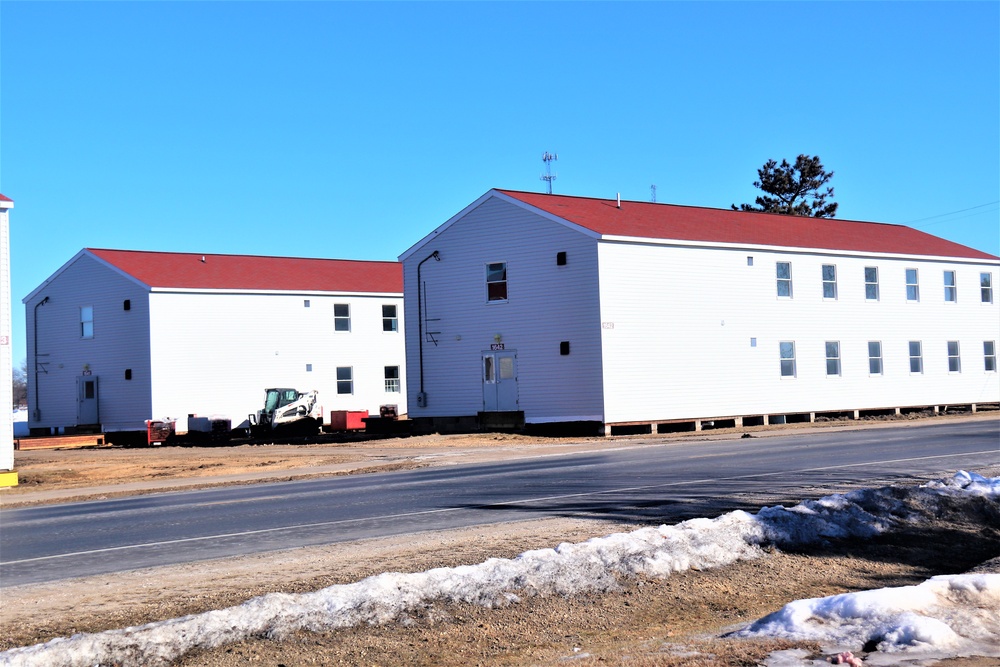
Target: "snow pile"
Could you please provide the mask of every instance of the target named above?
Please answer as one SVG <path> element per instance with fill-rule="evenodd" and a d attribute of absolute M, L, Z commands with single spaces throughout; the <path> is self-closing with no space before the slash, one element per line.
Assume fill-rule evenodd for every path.
<path fill-rule="evenodd" d="M 780 610 L 759 620 L 734 635 L 744 637 L 771 637 L 816 641 L 833 648 L 874 649 L 880 653 L 866 657 L 866 664 L 897 664 L 902 651 L 909 660 L 922 654 L 929 658 L 938 658 L 948 655 L 977 655 L 1000 656 L 1000 574 L 970 574 L 934 577 L 918 585 L 858 592 L 792 602 Z"/>
<path fill-rule="evenodd" d="M 29 435 L 30 431 L 28 424 L 28 411 L 25 409 L 14 409 L 12 417 L 13 421 L 13 437 L 26 437 Z"/>
<path fill-rule="evenodd" d="M 933 490 L 942 495 L 970 495 L 988 497 L 1000 497 L 1000 478 L 985 478 L 977 474 L 959 470 L 951 479 L 928 482 L 923 488 Z"/>
<path fill-rule="evenodd" d="M 1000 482 L 961 472 L 954 479 L 907 491 L 890 488 L 860 491 L 804 502 L 791 508 L 767 507 L 754 516 L 738 510 L 714 519 L 694 519 L 675 525 L 644 529 L 524 553 L 513 559 L 491 559 L 477 565 L 435 569 L 413 574 L 385 573 L 352 584 L 338 585 L 307 594 L 268 594 L 231 608 L 119 630 L 56 639 L 40 645 L 0 653 L 0 667 L 89 667 L 96 664 L 150 665 L 166 663 L 194 649 L 210 648 L 254 636 L 280 638 L 299 629 L 323 630 L 396 621 L 438 601 L 471 603 L 489 607 L 502 606 L 532 595 L 568 595 L 586 591 L 614 589 L 619 577 L 637 575 L 665 577 L 676 571 L 719 567 L 744 559 L 761 557 L 763 546 L 793 547 L 834 538 L 865 538 L 890 529 L 902 521 L 917 521 L 919 515 L 905 503 L 911 496 L 1000 497 Z M 865 623 L 879 627 L 878 637 L 912 634 L 935 646 L 946 634 L 930 622 L 917 626 L 913 609 L 945 609 L 958 619 L 957 606 L 948 607 L 937 593 L 920 592 L 906 610 L 894 616 L 875 614 L 876 604 L 847 603 L 861 620 L 840 622 L 845 636 Z M 936 591 L 943 585 L 952 600 L 992 601 L 995 611 L 999 583 L 990 575 L 965 583 L 927 584 Z M 801 631 L 790 622 L 781 623 L 779 613 L 769 627 L 790 637 Z M 788 610 L 788 619 L 808 618 L 812 611 Z"/>

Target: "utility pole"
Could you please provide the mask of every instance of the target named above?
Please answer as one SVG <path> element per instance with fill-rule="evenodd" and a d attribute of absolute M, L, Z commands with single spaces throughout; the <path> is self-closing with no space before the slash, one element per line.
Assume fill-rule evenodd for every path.
<path fill-rule="evenodd" d="M 557 175 L 551 173 L 551 162 L 557 160 L 558 158 L 557 154 L 546 152 L 544 152 L 542 159 L 546 166 L 546 173 L 539 178 L 547 183 L 547 194 L 552 194 L 552 181 L 556 179 Z"/>

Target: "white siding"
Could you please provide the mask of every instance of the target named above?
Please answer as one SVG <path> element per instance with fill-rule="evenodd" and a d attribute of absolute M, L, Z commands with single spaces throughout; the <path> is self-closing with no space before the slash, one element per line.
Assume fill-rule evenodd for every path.
<path fill-rule="evenodd" d="M 146 293 L 143 288 L 86 255 L 81 255 L 69 264 L 50 282 L 37 290 L 26 304 L 27 354 L 29 381 L 29 424 L 30 428 L 75 426 L 77 422 L 77 379 L 86 371 L 99 378 L 99 396 L 100 420 L 106 430 L 144 429 L 150 410 L 149 358 L 148 341 L 149 317 Z M 93 306 L 93 338 L 81 338 L 79 309 L 84 306 Z M 36 311 L 38 324 L 39 373 L 35 367 L 35 337 L 34 324 Z M 131 380 L 125 380 L 125 369 L 131 369 Z M 130 310 L 124 311 L 124 300 L 130 300 Z M 40 411 L 41 421 L 34 420 L 35 409 Z M 35 308 L 46 297 L 50 297 L 48 302 Z"/>
<path fill-rule="evenodd" d="M 0 407 L 0 471 L 12 470 L 14 465 L 13 416 L 10 408 L 13 403 L 13 397 L 12 325 L 10 269 L 9 221 L 8 214 L 11 203 L 7 201 L 0 201 L 0 379 Z"/>
<path fill-rule="evenodd" d="M 481 356 L 499 337 L 507 350 L 517 350 L 519 400 L 527 422 L 603 419 L 600 380 L 600 330 L 595 239 L 495 198 L 489 198 L 403 260 L 407 318 L 407 363 L 411 417 L 468 416 L 483 410 Z M 416 396 L 420 389 L 417 283 L 417 265 L 436 249 L 442 260 L 425 262 L 421 271 L 424 288 L 426 326 L 423 347 L 424 388 L 428 398 L 427 408 L 417 408 Z M 492 262 L 507 262 L 508 302 L 486 302 L 485 265 Z M 556 252 L 567 252 L 567 264 L 557 266 Z M 570 342 L 570 355 L 560 356 L 561 341 Z M 433 332 L 436 345 L 427 335 Z"/>
<path fill-rule="evenodd" d="M 983 341 L 1000 339 L 998 305 L 980 303 L 979 272 L 992 271 L 997 282 L 997 266 L 969 263 L 703 248 L 680 248 L 655 245 L 602 243 L 600 247 L 602 316 L 604 340 L 606 422 L 619 422 L 982 402 L 1000 401 L 998 374 L 983 371 Z M 797 373 L 793 379 L 779 376 L 779 341 L 795 341 Z M 791 262 L 793 297 L 780 299 L 776 293 L 776 261 Z M 838 299 L 823 299 L 821 265 L 836 264 Z M 921 300 L 917 303 L 906 302 L 905 268 L 919 268 Z M 864 267 L 879 267 L 880 300 L 865 300 Z M 841 375 L 826 375 L 825 341 L 840 343 Z M 883 375 L 869 376 L 867 341 L 882 342 Z M 907 342 L 922 341 L 924 374 L 910 374 Z M 948 373 L 946 343 L 955 340 L 961 343 L 962 373 Z M 943 270 L 957 271 L 958 302 L 944 302 Z"/>
<path fill-rule="evenodd" d="M 400 393 L 385 392 L 384 366 L 400 366 L 400 378 L 405 377 L 403 304 L 400 296 L 307 294 L 240 294 L 153 292 L 151 298 L 151 335 L 154 418 L 190 415 L 229 417 L 235 427 L 263 406 L 264 390 L 270 387 L 291 387 L 301 390 L 317 390 L 326 422 L 331 410 L 367 410 L 376 416 L 382 404 L 396 404 L 401 415 L 407 411 L 405 385 Z M 385 303 L 398 306 L 399 330 L 390 334 L 382 331 L 382 307 Z M 337 394 L 336 367 L 353 368 L 354 394 Z M 334 303 L 350 305 L 351 331 L 334 331 Z"/>

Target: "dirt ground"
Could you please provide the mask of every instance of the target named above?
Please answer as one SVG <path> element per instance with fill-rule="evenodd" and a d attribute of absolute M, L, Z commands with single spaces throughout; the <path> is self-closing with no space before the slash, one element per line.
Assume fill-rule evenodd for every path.
<path fill-rule="evenodd" d="M 850 591 L 918 583 L 931 576 L 964 572 L 1000 555 L 1000 522 L 996 517 L 956 510 L 934 517 L 919 531 L 794 553 L 773 552 L 764 558 L 710 571 L 677 573 L 664 580 L 623 580 L 618 591 L 569 597 L 528 598 L 505 608 L 489 610 L 466 605 L 434 605 L 396 624 L 323 633 L 299 633 L 280 642 L 259 638 L 184 657 L 178 666 L 287 665 L 558 665 L 570 660 L 574 665 L 703 666 L 754 665 L 785 643 L 722 639 L 725 629 L 763 616 L 792 600 Z M 435 567 L 479 563 L 491 557 L 512 557 L 524 551 L 632 529 L 640 526 L 588 520 L 546 519 L 485 527 L 331 545 L 4 589 L 0 617 L 0 650 L 42 642 L 55 637 L 135 625 L 233 605 L 268 592 L 306 592 L 388 571 L 420 571 Z M 0 493 L 2 508 L 76 498 L 107 497 L 177 488 L 243 483 L 556 454 L 585 450 L 640 446 L 643 438 L 555 439 L 496 434 L 471 436 L 438 436 L 334 445 L 20 451 L 14 459 L 23 484 Z M 1000 665 L 995 658 L 942 661 L 949 667 Z M 731 438 L 733 433 L 717 432 L 688 437 Z M 857 423 L 831 426 L 845 428 L 871 427 Z M 1000 476 L 1000 467 L 979 473 Z M 972 418 L 996 419 L 997 413 Z"/>

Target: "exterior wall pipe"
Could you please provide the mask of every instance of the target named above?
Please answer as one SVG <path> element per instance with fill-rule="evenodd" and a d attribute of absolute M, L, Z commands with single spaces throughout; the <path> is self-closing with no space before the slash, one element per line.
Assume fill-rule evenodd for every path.
<path fill-rule="evenodd" d="M 41 414 L 39 406 L 39 388 L 38 365 L 38 322 L 37 315 L 38 307 L 44 305 L 49 301 L 49 297 L 45 296 L 39 303 L 35 304 L 33 314 L 33 344 L 34 360 L 33 366 L 35 397 L 35 403 L 33 413 L 34 421 L 37 422 L 41 420 Z"/>
<path fill-rule="evenodd" d="M 422 264 L 433 258 L 436 261 L 440 261 L 440 253 L 436 250 L 417 264 L 418 299 L 418 351 L 420 388 L 417 398 L 417 403 L 418 407 L 426 407 L 426 395 L 424 389 L 423 341 L 423 323 L 424 319 L 422 294 L 423 294 L 421 274 Z"/>

